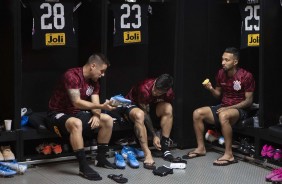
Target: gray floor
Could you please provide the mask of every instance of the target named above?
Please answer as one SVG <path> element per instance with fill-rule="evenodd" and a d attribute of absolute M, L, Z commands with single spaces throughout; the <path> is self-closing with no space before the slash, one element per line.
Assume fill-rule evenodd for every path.
<path fill-rule="evenodd" d="M 228 166 L 220 167 L 211 165 L 213 164 L 211 163 L 221 155 L 215 152 L 208 152 L 206 156 L 188 160 L 187 166 L 185 170 L 174 169 L 174 174 L 163 177 L 153 175 L 152 171 L 144 169 L 142 164 L 139 169 L 133 169 L 127 166 L 125 170 L 118 170 L 120 169 L 113 170 L 95 167 L 93 164 L 91 166 L 97 171 L 98 171 L 103 178 L 101 181 L 90 181 L 78 176 L 78 164 L 74 161 L 69 161 L 45 164 L 38 165 L 33 168 L 29 168 L 25 174 L 21 175 L 17 175 L 11 178 L 0 178 L 0 183 L 9 184 L 77 184 L 84 183 L 82 184 L 99 183 L 117 183 L 107 177 L 108 174 L 122 174 L 128 179 L 128 183 L 141 184 L 145 183 L 156 184 L 166 183 L 181 184 L 185 183 L 198 184 L 259 184 L 268 183 L 263 179 L 270 171 L 266 169 L 241 161 L 239 163 Z M 160 166 L 165 165 L 169 166 L 169 162 L 164 161 L 160 158 L 155 158 L 156 166 Z M 191 150 L 173 150 L 174 156 L 181 156 Z M 113 157 L 109 159 L 113 161 Z"/>

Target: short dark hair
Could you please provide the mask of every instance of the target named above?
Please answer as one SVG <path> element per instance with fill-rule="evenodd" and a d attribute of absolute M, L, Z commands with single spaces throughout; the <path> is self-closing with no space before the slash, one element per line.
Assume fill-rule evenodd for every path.
<path fill-rule="evenodd" d="M 167 91 L 173 86 L 173 77 L 168 74 L 163 74 L 157 78 L 155 83 L 155 87 L 160 90 Z"/>
<path fill-rule="evenodd" d="M 238 49 L 234 47 L 230 47 L 226 48 L 224 52 L 233 54 L 234 58 L 239 61 L 240 57 L 240 53 Z"/>
<path fill-rule="evenodd" d="M 90 63 L 105 64 L 108 66 L 110 66 L 110 62 L 109 61 L 105 55 L 101 53 L 93 53 L 88 59 L 87 63 L 90 64 Z"/>

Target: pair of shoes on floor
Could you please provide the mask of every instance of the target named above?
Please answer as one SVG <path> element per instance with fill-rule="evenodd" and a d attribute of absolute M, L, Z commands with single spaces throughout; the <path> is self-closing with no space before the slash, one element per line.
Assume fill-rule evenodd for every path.
<path fill-rule="evenodd" d="M 265 180 L 268 182 L 282 182 L 282 168 L 277 168 L 279 169 L 275 169 L 268 174 L 266 175 Z"/>
<path fill-rule="evenodd" d="M 269 145 L 265 144 L 262 149 L 261 152 L 261 156 L 264 157 L 272 158 L 277 161 L 281 160 L 282 158 L 282 150 L 280 149 L 276 149 L 271 145 Z"/>
<path fill-rule="evenodd" d="M 122 151 L 121 149 L 121 153 L 125 160 L 126 159 L 127 159 L 128 152 L 133 153 L 136 158 L 139 159 L 143 159 L 145 156 L 144 152 L 140 149 L 129 146 L 123 146 Z"/>
<path fill-rule="evenodd" d="M 1 146 L 0 149 L 0 161 L 5 161 L 3 160 L 8 161 L 10 161 L 15 160 L 15 156 L 13 152 L 11 151 L 11 147 L 9 146 Z"/>
<path fill-rule="evenodd" d="M 241 139 L 239 149 L 238 147 L 238 151 L 245 155 L 254 155 L 255 153 L 255 149 L 254 144 L 250 142 L 248 138 L 243 138 L 245 139 Z"/>
<path fill-rule="evenodd" d="M 26 171 L 28 167 L 26 164 L 20 164 L 15 161 L 11 162 L 0 162 L 0 166 L 3 166 L 15 171 L 16 171 L 16 173 L 20 174 L 24 174 Z"/>
<path fill-rule="evenodd" d="M 52 153 L 53 152 L 54 154 L 58 154 L 62 153 L 62 148 L 60 144 L 52 143 L 45 143 L 41 144 L 36 147 L 36 151 L 39 153 L 43 153 L 44 155 L 48 155 Z"/>
<path fill-rule="evenodd" d="M 120 154 L 117 152 L 115 152 L 115 163 L 116 167 L 120 169 L 124 169 L 126 167 L 126 163 L 127 162 L 128 165 L 132 168 L 139 168 L 139 164 L 140 165 L 136 157 L 136 154 L 132 151 L 130 150 L 132 149 L 122 149 L 121 154 Z M 126 161 L 125 163 L 125 159 Z"/>

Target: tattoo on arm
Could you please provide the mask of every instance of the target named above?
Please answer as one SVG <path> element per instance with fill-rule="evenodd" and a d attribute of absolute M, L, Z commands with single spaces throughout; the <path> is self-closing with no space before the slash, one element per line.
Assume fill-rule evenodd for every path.
<path fill-rule="evenodd" d="M 74 102 L 79 99 L 80 99 L 80 93 L 79 89 L 70 89 L 68 90 L 69 96 L 71 101 Z"/>
<path fill-rule="evenodd" d="M 156 133 L 154 129 L 152 121 L 150 117 L 150 115 L 146 114 L 145 113 L 145 117 L 144 121 L 145 125 L 150 132 L 151 132 L 153 136 L 156 136 Z"/>

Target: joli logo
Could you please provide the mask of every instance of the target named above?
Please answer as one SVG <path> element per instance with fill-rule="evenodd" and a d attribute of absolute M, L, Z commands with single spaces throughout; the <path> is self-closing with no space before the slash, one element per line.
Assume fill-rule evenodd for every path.
<path fill-rule="evenodd" d="M 248 34 L 248 46 L 259 46 L 259 34 Z"/>
<path fill-rule="evenodd" d="M 46 34 L 45 35 L 45 40 L 46 46 L 56 46 L 65 45 L 65 33 L 48 33 Z"/>
<path fill-rule="evenodd" d="M 124 38 L 124 43 L 132 43 L 141 42 L 141 32 L 139 31 L 130 31 L 128 32 L 124 32 L 123 36 Z"/>

